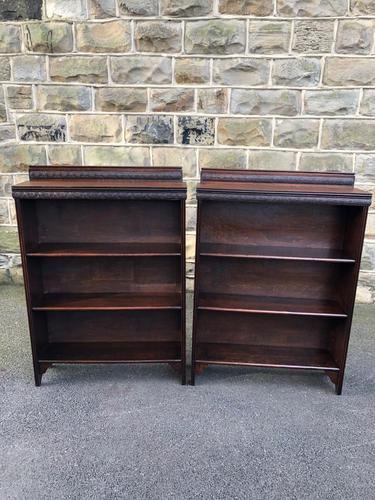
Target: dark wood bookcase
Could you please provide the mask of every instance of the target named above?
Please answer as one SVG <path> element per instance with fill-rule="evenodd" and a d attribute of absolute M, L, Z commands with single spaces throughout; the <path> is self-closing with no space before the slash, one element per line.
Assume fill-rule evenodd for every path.
<path fill-rule="evenodd" d="M 202 169 L 201 182 L 197 187 L 198 213 L 191 383 L 195 384 L 195 375 L 211 364 L 324 370 L 335 385 L 337 394 L 341 394 L 368 207 L 372 195 L 354 188 L 354 174 L 335 173 L 281 172 Z"/>
<path fill-rule="evenodd" d="M 42 374 L 54 363 L 118 363 L 133 362 L 168 363 L 180 373 L 183 385 L 185 381 L 185 207 L 186 189 L 180 168 L 127 167 L 30 167 L 30 181 L 13 186 L 13 195 L 16 203 L 36 385 L 41 385 Z"/>

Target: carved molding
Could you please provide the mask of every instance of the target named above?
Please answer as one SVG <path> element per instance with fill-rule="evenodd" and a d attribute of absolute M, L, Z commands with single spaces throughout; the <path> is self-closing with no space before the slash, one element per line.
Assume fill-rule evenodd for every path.
<path fill-rule="evenodd" d="M 164 200 L 185 200 L 186 196 L 186 192 L 182 190 L 178 191 L 165 190 L 153 191 L 108 190 L 98 191 L 99 190 L 81 191 L 60 191 L 56 190 L 52 191 L 43 190 L 39 191 L 27 190 L 28 191 L 13 189 L 12 194 L 15 199 L 102 199 L 121 200 L 125 199 L 136 200 L 155 200 L 159 199 Z"/>

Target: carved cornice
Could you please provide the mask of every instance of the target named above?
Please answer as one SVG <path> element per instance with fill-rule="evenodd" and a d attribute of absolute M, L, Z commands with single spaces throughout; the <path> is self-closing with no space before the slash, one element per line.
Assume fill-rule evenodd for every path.
<path fill-rule="evenodd" d="M 12 192 L 13 198 L 18 199 L 97 199 L 120 200 L 128 199 L 131 200 L 186 200 L 186 192 L 180 190 L 176 191 L 170 190 L 141 191 L 123 190 L 105 190 L 101 191 L 97 190 L 70 190 L 72 191 L 64 190 L 65 191 L 57 190 L 52 191 L 42 190 L 21 190 L 13 189 Z"/>

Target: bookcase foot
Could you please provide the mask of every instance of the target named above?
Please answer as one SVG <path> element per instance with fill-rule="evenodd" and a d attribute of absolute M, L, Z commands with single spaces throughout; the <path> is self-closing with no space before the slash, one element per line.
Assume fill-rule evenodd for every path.
<path fill-rule="evenodd" d="M 34 372 L 35 384 L 37 387 L 41 386 L 42 377 L 43 375 L 47 370 L 49 368 L 53 366 L 52 363 L 38 363 L 38 364 L 37 368 L 36 366 Z"/>
<path fill-rule="evenodd" d="M 340 372 L 336 372 L 326 371 L 325 373 L 327 374 L 331 381 L 335 386 L 335 391 L 337 395 L 341 395 L 342 391 L 342 380 L 340 380 L 339 373 Z"/>

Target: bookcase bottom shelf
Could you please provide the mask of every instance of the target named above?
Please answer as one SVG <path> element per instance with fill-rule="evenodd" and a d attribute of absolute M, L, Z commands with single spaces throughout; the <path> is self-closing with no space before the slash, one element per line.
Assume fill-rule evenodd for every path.
<path fill-rule="evenodd" d="M 202 343 L 197 345 L 196 362 L 204 364 L 239 365 L 280 368 L 306 369 L 315 370 L 340 371 L 338 367 L 329 351 L 321 349 L 290 347 L 283 347 L 235 344 L 215 343 Z"/>

